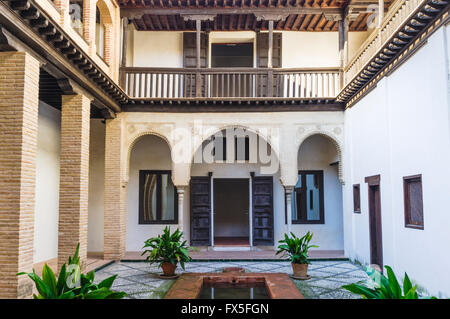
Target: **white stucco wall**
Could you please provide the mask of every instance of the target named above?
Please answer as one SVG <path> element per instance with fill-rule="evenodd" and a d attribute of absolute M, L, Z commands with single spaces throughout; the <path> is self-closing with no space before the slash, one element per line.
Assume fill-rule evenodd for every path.
<path fill-rule="evenodd" d="M 34 255 L 33 262 L 35 263 L 52 259 L 57 257 L 58 239 L 58 216 L 59 194 L 60 147 L 60 112 L 52 107 L 40 101 L 39 105 L 38 128 L 38 144 L 36 164 L 36 187 L 34 231 Z"/>
<path fill-rule="evenodd" d="M 90 123 L 90 145 L 89 178 L 88 234 L 88 252 L 103 252 L 104 234 L 104 182 L 105 160 L 105 124 L 99 119 L 92 119 Z"/>
<path fill-rule="evenodd" d="M 283 32 L 282 41 L 282 67 L 287 68 L 294 68 L 335 67 L 339 67 L 338 40 L 338 32 L 299 32 L 291 31 L 289 32 Z"/>
<path fill-rule="evenodd" d="M 450 197 L 448 191 L 450 187 L 450 153 L 448 41 L 448 28 L 442 27 L 431 36 L 426 44 L 394 72 L 380 81 L 375 89 L 345 113 L 345 134 L 346 156 L 344 160 L 346 181 L 344 199 L 345 249 L 348 256 L 365 263 L 370 263 L 369 228 L 367 186 L 364 182 L 365 177 L 377 174 L 381 174 L 381 200 L 383 243 L 383 260 L 385 265 L 391 265 L 400 277 L 406 271 L 410 277 L 432 294 L 450 297 L 450 276 L 446 275 L 450 266 L 450 256 L 447 252 L 450 241 L 450 234 L 447 229 L 450 224 L 450 214 L 446 211 L 450 204 Z M 424 221 L 424 231 L 404 227 L 403 176 L 422 174 Z M 357 183 L 361 184 L 361 214 L 353 214 L 352 185 Z"/>
<path fill-rule="evenodd" d="M 133 41 L 134 45 L 133 58 L 133 66 L 140 67 L 183 67 L 183 32 L 168 32 L 160 31 L 156 32 L 148 31 L 133 31 Z"/>
<path fill-rule="evenodd" d="M 282 31 L 282 67 L 287 68 L 339 67 L 338 39 L 338 32 L 312 32 Z M 136 31 L 133 26 L 129 26 L 127 49 L 127 65 L 139 67 L 183 67 L 183 32 L 167 31 Z M 210 43 L 243 42 L 255 42 L 256 33 L 252 31 L 247 31 L 243 32 L 211 32 L 209 35 Z M 350 58 L 367 36 L 367 32 L 349 32 L 349 56 Z M 256 46 L 255 48 L 255 58 L 256 56 Z"/>

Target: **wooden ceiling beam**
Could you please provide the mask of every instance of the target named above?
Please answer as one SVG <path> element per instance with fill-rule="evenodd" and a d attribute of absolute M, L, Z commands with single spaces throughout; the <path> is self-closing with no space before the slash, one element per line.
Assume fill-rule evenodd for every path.
<path fill-rule="evenodd" d="M 136 19 L 141 17 L 146 14 L 159 15 L 197 15 L 208 14 L 225 15 L 248 14 L 262 15 L 267 14 L 277 14 L 281 15 L 300 14 L 342 14 L 343 12 L 341 8 L 337 7 L 327 7 L 323 8 L 319 7 L 304 7 L 300 8 L 294 7 L 266 8 L 267 7 L 243 8 L 226 8 L 222 7 L 202 9 L 192 8 L 174 8 L 121 8 L 120 12 L 122 18 Z"/>

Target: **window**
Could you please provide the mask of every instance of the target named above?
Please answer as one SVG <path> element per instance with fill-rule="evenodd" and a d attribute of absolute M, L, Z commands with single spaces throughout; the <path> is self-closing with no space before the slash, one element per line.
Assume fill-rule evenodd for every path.
<path fill-rule="evenodd" d="M 83 0 L 69 0 L 69 14 L 72 28 L 80 35 L 83 36 Z"/>
<path fill-rule="evenodd" d="M 404 191 L 405 220 L 405 227 L 419 229 L 424 229 L 423 207 L 422 190 L 422 180 L 421 175 L 416 175 L 412 176 L 403 177 Z"/>
<path fill-rule="evenodd" d="M 96 50 L 98 55 L 102 58 L 104 58 L 104 48 L 105 30 L 104 23 L 103 23 L 99 8 L 97 6 L 96 8 L 96 38 L 95 36 L 96 44 Z"/>
<path fill-rule="evenodd" d="M 353 197 L 354 213 L 361 213 L 360 202 L 360 184 L 354 184 L 353 187 Z"/>
<path fill-rule="evenodd" d="M 299 171 L 298 182 L 294 189 L 292 196 L 292 223 L 297 224 L 324 224 L 324 198 L 323 175 L 323 171 Z"/>
<path fill-rule="evenodd" d="M 177 194 L 176 189 L 171 180 L 171 171 L 155 171 L 141 170 L 139 178 L 140 182 L 139 197 L 139 224 L 178 224 L 178 215 Z"/>

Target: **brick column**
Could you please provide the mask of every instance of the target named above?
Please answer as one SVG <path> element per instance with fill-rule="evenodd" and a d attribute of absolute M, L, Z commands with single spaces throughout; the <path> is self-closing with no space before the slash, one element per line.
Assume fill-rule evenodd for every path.
<path fill-rule="evenodd" d="M 22 298 L 31 296 L 32 290 L 32 281 L 26 276 L 16 276 L 16 272 L 31 272 L 33 263 L 34 215 L 35 197 L 35 184 L 37 141 L 39 77 L 39 62 L 27 53 L 21 52 L 0 52 L 0 267 L 1 271 L 0 280 L 0 298 Z"/>
<path fill-rule="evenodd" d="M 111 67 L 112 62 L 113 48 L 113 25 L 109 23 L 108 24 L 104 24 L 104 59 Z"/>
<path fill-rule="evenodd" d="M 81 94 L 62 96 L 61 131 L 60 178 L 59 207 L 58 261 L 58 268 L 60 268 L 74 252 L 77 244 L 80 243 L 80 255 L 82 262 L 84 268 L 87 255 L 88 217 L 88 189 L 90 121 L 90 99 Z"/>
<path fill-rule="evenodd" d="M 119 260 L 123 258 L 125 251 L 126 211 L 126 185 L 122 179 L 122 173 L 126 164 L 122 156 L 123 148 L 123 132 L 124 128 L 123 120 L 119 117 L 106 121 L 105 161 L 105 178 L 104 201 L 104 259 L 111 260 Z"/>
<path fill-rule="evenodd" d="M 68 26 L 70 24 L 69 13 L 69 0 L 56 0 L 52 3 L 54 4 L 56 8 L 60 13 L 61 18 L 59 22 L 64 25 L 65 25 L 66 22 Z"/>
<path fill-rule="evenodd" d="M 93 50 L 92 50 L 91 54 L 95 54 L 96 48 L 95 50 L 96 16 L 96 0 L 83 0 L 83 36 L 86 41 Z"/>

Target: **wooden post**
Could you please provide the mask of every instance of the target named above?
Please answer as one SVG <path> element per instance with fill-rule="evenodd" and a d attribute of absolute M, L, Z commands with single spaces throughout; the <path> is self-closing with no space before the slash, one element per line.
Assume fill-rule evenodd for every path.
<path fill-rule="evenodd" d="M 196 23 L 196 68 L 199 69 L 201 68 L 201 20 L 197 18 Z M 196 74 L 196 97 L 200 97 L 201 95 L 201 73 L 197 71 Z"/>
<path fill-rule="evenodd" d="M 269 30 L 268 37 L 268 68 L 272 68 L 273 66 L 273 28 L 274 22 L 273 20 L 269 20 L 268 23 L 268 32 Z"/>
<path fill-rule="evenodd" d="M 126 67 L 127 63 L 126 54 L 127 56 L 127 33 L 128 19 L 123 17 L 122 22 L 122 49 L 121 64 L 120 62 L 121 67 Z M 126 84 L 126 76 L 125 72 L 121 70 L 120 73 L 119 85 L 123 88 L 125 88 Z"/>
<path fill-rule="evenodd" d="M 199 68 L 201 67 L 201 21 L 202 20 L 198 19 L 196 21 L 196 67 Z"/>
<path fill-rule="evenodd" d="M 273 70 L 272 72 L 273 64 L 273 30 L 274 20 L 269 20 L 268 23 L 268 27 L 269 31 L 268 36 L 268 61 L 267 65 L 269 70 L 268 71 L 268 76 L 267 93 L 267 97 L 273 97 Z"/>
<path fill-rule="evenodd" d="M 344 17 L 344 18 L 338 21 L 339 46 L 339 50 L 340 68 L 344 68 L 347 62 L 348 56 L 348 21 L 347 17 Z M 340 86 L 341 90 L 343 88 L 345 79 L 344 78 L 344 73 L 345 72 L 341 71 L 340 76 Z"/>
<path fill-rule="evenodd" d="M 384 16 L 384 0 L 378 0 L 378 22 L 377 27 L 380 28 L 383 22 Z"/>

